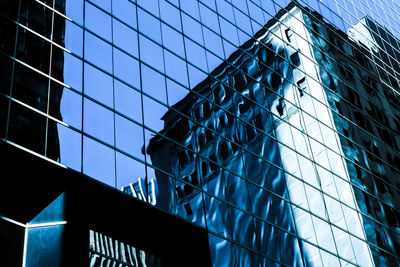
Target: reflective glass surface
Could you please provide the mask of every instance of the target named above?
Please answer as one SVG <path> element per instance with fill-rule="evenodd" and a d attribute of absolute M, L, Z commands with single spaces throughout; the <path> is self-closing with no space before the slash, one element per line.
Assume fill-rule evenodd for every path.
<path fill-rule="evenodd" d="M 213 266 L 400 266 L 400 84 L 400 2 L 396 0 L 302 0 L 298 1 L 270 0 L 22 0 L 0 2 L 0 138 L 119 189 L 150 183 L 157 183 L 156 199 L 144 199 L 149 193 L 143 193 L 143 200 L 207 229 Z"/>

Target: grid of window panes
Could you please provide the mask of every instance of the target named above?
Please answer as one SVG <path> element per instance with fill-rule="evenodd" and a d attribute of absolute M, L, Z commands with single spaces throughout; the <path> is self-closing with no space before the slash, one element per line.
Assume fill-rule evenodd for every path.
<path fill-rule="evenodd" d="M 400 131 L 399 95 L 391 89 L 398 87 L 399 42 L 388 41 L 387 33 L 399 38 L 400 5 L 398 1 L 335 0 L 329 1 L 308 0 L 299 2 L 322 15 L 324 21 L 316 14 L 311 14 L 309 23 L 290 14 L 293 30 L 300 22 L 310 39 L 290 29 L 279 20 L 277 24 L 283 31 L 273 33 L 275 42 L 272 46 L 259 41 L 255 35 L 280 10 L 288 5 L 290 1 L 238 0 L 150 0 L 142 1 L 120 0 L 18 0 L 1 2 L 1 79 L 0 112 L 1 138 L 118 188 L 135 182 L 140 177 L 167 179 L 172 185 L 168 203 L 157 203 L 166 209 L 208 229 L 210 233 L 210 246 L 215 266 L 250 266 L 280 264 L 362 265 L 358 256 L 368 250 L 377 265 L 398 265 L 400 251 L 398 191 Z M 370 54 L 366 49 L 347 41 L 344 33 L 366 15 L 385 27 L 371 35 L 382 39 L 385 56 Z M 298 103 L 279 90 L 278 80 L 299 89 L 296 97 L 307 96 L 314 110 L 301 110 L 302 121 L 309 118 L 317 124 L 318 134 L 305 133 L 299 124 L 292 123 L 286 115 L 298 107 Z M 158 165 L 152 161 L 151 151 L 157 150 L 157 143 L 148 148 L 151 139 L 170 149 L 161 151 L 159 157 L 166 160 Z M 269 77 L 267 81 L 257 80 L 247 64 L 252 61 Z M 312 94 L 310 89 L 316 82 L 320 83 L 326 95 L 326 101 Z M 302 65 L 304 59 L 318 67 L 320 78 L 312 76 Z M 311 144 L 305 148 L 320 149 L 318 155 L 300 149 L 298 138 L 304 138 Z M 280 72 L 274 62 L 281 62 L 292 71 L 297 67 L 297 76 Z M 310 57 L 298 44 L 290 43 L 291 39 L 309 42 L 307 47 L 315 57 Z M 255 90 L 261 90 L 270 96 L 261 105 Z M 265 151 L 249 138 L 254 134 L 270 150 Z M 329 177 L 334 190 L 324 189 L 322 174 Z M 285 165 L 288 159 L 294 160 L 299 167 L 299 173 Z M 321 111 L 332 113 L 329 124 L 322 118 Z M 323 133 L 329 133 L 337 145 L 328 144 Z M 328 23 L 344 34 L 329 34 Z M 192 107 L 181 102 L 190 92 Z M 347 177 L 338 175 L 338 166 L 344 166 Z M 223 61 L 227 71 L 214 71 Z M 276 61 L 263 61 L 263 52 L 266 58 L 274 57 Z M 168 128 L 177 129 L 178 133 L 167 132 Z M 350 194 L 350 198 L 343 197 L 343 190 Z M 279 135 L 286 133 L 291 142 Z M 282 134 L 276 131 L 285 124 Z M 202 151 L 200 145 L 211 149 Z M 253 114 L 246 118 L 249 109 Z M 284 44 L 285 50 L 278 50 Z"/>

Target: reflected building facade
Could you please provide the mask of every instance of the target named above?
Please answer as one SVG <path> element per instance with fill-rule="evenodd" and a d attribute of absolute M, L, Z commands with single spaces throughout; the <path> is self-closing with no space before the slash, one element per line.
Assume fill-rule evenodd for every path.
<path fill-rule="evenodd" d="M 351 41 L 346 34 L 323 21 L 322 16 L 293 2 L 282 10 L 224 63 L 219 66 L 189 94 L 164 115 L 165 127 L 156 138 L 151 139 L 148 151 L 154 165 L 165 172 L 156 172 L 160 193 L 160 202 L 164 209 L 200 224 L 207 220 L 207 230 L 222 237 L 209 241 L 215 248 L 214 263 L 218 266 L 270 266 L 272 259 L 289 266 L 335 266 L 352 264 L 363 266 L 389 266 L 398 264 L 399 242 L 397 204 L 399 195 L 396 189 L 399 161 L 398 91 L 398 82 L 393 71 L 383 70 L 374 53 Z M 381 40 L 374 45 L 380 48 L 385 41 Z M 390 62 L 386 51 L 384 61 L 386 65 Z M 388 39 L 392 44 L 399 42 L 392 37 Z M 225 255 L 224 260 L 218 259 L 218 255 Z M 364 36 L 362 31 L 355 30 L 359 35 Z M 257 252 L 267 258 L 258 258 Z M 350 35 L 357 42 L 357 35 Z M 244 253 L 242 247 L 250 250 Z M 365 18 L 360 23 L 371 20 Z"/>
<path fill-rule="evenodd" d="M 119 208 L 112 215 L 129 230 L 125 215 L 146 230 L 152 224 L 151 239 L 127 240 L 124 233 L 115 234 L 117 222 L 85 228 L 84 252 L 90 259 L 81 266 L 115 262 L 135 266 L 144 263 L 155 266 L 170 262 L 190 265 L 190 253 L 175 254 L 166 242 L 179 235 L 183 252 L 187 241 L 196 256 L 196 240 L 205 240 L 200 233 L 189 242 L 191 227 L 180 233 L 163 231 L 174 223 L 172 215 L 164 228 L 155 224 L 164 213 L 155 213 L 150 204 L 203 228 L 198 232 L 207 233 L 213 266 L 396 266 L 400 264 L 399 207 L 400 126 L 399 67 L 400 3 L 396 1 L 334 0 L 330 1 L 242 0 L 20 0 L 0 2 L 0 144 L 19 148 L 60 168 L 72 169 L 139 199 L 149 210 L 142 214 L 130 209 L 131 204 L 141 211 L 139 201 L 122 194 L 104 193 L 97 183 L 86 177 L 98 201 L 105 207 L 111 203 Z M 1 208 L 0 213 L 4 239 L 12 240 L 12 232 L 22 241 L 24 234 L 19 225 L 4 219 L 6 214 L 15 215 L 9 205 Z M 42 197 L 32 196 L 32 203 L 50 204 L 57 183 L 47 178 L 46 182 L 26 183 L 44 193 Z M 64 206 L 82 209 L 77 200 L 84 202 L 81 195 Z M 10 179 L 13 186 L 29 176 Z M 92 212 L 85 219 L 102 221 Z M 4 197 L 12 194 L 3 187 Z M 66 177 L 62 185 L 69 186 Z M 24 217 L 23 223 L 31 222 Z"/>

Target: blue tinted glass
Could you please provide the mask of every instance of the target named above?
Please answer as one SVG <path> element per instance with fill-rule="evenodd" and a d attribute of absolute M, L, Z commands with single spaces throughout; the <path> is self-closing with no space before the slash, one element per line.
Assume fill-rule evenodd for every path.
<path fill-rule="evenodd" d="M 104 38 L 110 41 L 111 41 L 111 17 L 102 11 L 92 5 L 87 3 L 85 6 L 85 27 Z"/>
<path fill-rule="evenodd" d="M 81 129 L 82 125 L 82 96 L 64 87 L 63 91 L 62 98 L 61 96 L 60 110 L 62 118 L 62 121 L 69 125 L 70 125 L 78 129 Z"/>
<path fill-rule="evenodd" d="M 65 35 L 64 44 L 66 49 L 77 55 L 82 57 L 83 49 L 83 32 L 82 28 L 81 28 L 75 24 L 67 20 L 66 19 L 65 30 Z"/>
<path fill-rule="evenodd" d="M 214 53 L 218 56 L 222 58 L 224 57 L 223 49 L 222 45 L 222 41 L 221 37 L 209 30 L 204 28 L 203 30 L 204 34 L 205 44 L 206 48 Z"/>
<path fill-rule="evenodd" d="M 216 11 L 215 0 L 202 0 L 201 3 L 210 8 L 214 10 L 215 11 Z M 201 7 L 201 4 L 200 5 Z"/>
<path fill-rule="evenodd" d="M 207 68 L 206 57 L 204 48 L 201 47 L 195 43 L 186 38 L 185 39 L 185 43 L 188 61 L 203 70 L 207 70 Z"/>
<path fill-rule="evenodd" d="M 135 28 L 137 28 L 136 13 L 136 7 L 133 3 L 128 0 L 112 0 L 113 11 L 113 15 L 118 18 L 120 19 L 125 23 L 126 23 Z"/>
<path fill-rule="evenodd" d="M 114 118 L 113 113 L 105 108 L 85 98 L 84 101 L 84 131 L 89 134 L 101 140 L 110 144 L 114 144 L 114 130 L 113 132 Z"/>
<path fill-rule="evenodd" d="M 57 129 L 59 138 L 60 148 L 60 162 L 66 166 L 75 170 L 80 171 L 81 169 L 81 160 L 82 150 L 81 143 L 82 137 L 79 133 L 57 123 Z"/>
<path fill-rule="evenodd" d="M 124 84 L 116 80 L 114 81 L 115 93 L 115 109 L 120 112 L 129 117 L 139 122 L 142 122 L 142 112 L 141 97 L 140 93 Z"/>
<path fill-rule="evenodd" d="M 66 0 L 65 3 L 65 12 L 66 16 L 70 18 L 78 23 L 82 25 L 83 23 L 83 0 Z"/>
<path fill-rule="evenodd" d="M 164 24 L 162 24 L 163 44 L 165 47 L 182 57 L 185 57 L 184 47 L 182 34 L 174 30 L 170 27 Z"/>
<path fill-rule="evenodd" d="M 223 19 L 220 20 L 221 30 L 222 36 L 232 44 L 237 46 L 239 42 L 238 41 L 237 29 L 231 24 L 227 21 Z"/>
<path fill-rule="evenodd" d="M 162 21 L 164 21 L 171 26 L 179 31 L 181 31 L 181 24 L 180 13 L 178 9 L 164 0 L 162 0 L 161 2 L 160 0 L 160 5 L 161 15 Z"/>
<path fill-rule="evenodd" d="M 138 9 L 138 13 L 139 29 L 140 33 L 142 33 L 153 40 L 159 43 L 161 43 L 160 22 L 160 21 L 145 11 L 141 9 Z"/>
<path fill-rule="evenodd" d="M 148 94 L 153 97 L 156 98 L 164 103 L 167 103 L 166 97 L 165 82 L 165 77 L 160 74 L 154 70 L 147 67 L 148 66 L 142 65 L 141 69 L 142 73 L 142 88 L 144 93 Z"/>
<path fill-rule="evenodd" d="M 245 15 L 236 9 L 234 11 L 236 22 L 237 27 L 238 27 L 242 30 L 238 30 L 240 41 L 242 43 L 246 42 L 251 36 L 253 32 L 253 29 L 252 29 L 249 17 Z"/>
<path fill-rule="evenodd" d="M 167 86 L 168 100 L 168 104 L 171 106 L 175 104 L 181 100 L 187 95 L 189 91 L 180 85 L 174 82 L 169 79 L 167 79 Z"/>
<path fill-rule="evenodd" d="M 158 1 L 141 0 L 137 0 L 137 4 L 156 16 L 159 16 L 158 3 Z"/>
<path fill-rule="evenodd" d="M 91 2 L 92 2 L 101 8 L 108 12 L 111 12 L 111 1 L 113 0 L 91 0 Z M 88 4 L 86 1 L 86 8 Z"/>
<path fill-rule="evenodd" d="M 183 27 L 183 31 L 185 35 L 189 37 L 196 42 L 200 44 L 203 44 L 203 40 L 201 32 L 201 27 L 199 23 L 191 18 L 184 14 L 182 16 Z"/>
<path fill-rule="evenodd" d="M 251 19 L 257 22 L 257 23 L 252 22 L 254 30 L 254 32 L 257 32 L 261 27 L 261 26 L 265 24 L 265 22 L 263 14 L 261 8 L 259 7 L 259 3 L 255 4 L 249 0 L 248 5 L 250 16 Z"/>
<path fill-rule="evenodd" d="M 139 34 L 141 60 L 142 60 L 152 66 L 163 72 L 164 66 L 163 61 L 163 57 L 162 48 L 157 44 L 151 41 L 145 37 Z"/>
<path fill-rule="evenodd" d="M 114 187 L 115 185 L 115 161 L 114 150 L 89 138 L 85 137 L 83 139 L 83 173 L 99 180 L 102 182 Z"/>
<path fill-rule="evenodd" d="M 113 106 L 113 81 L 112 77 L 86 63 L 85 62 L 84 83 L 84 94 L 93 98 L 96 100 L 101 102 L 111 107 Z"/>
<path fill-rule="evenodd" d="M 181 9 L 187 13 L 192 17 L 198 20 L 200 20 L 199 12 L 198 7 L 198 1 L 194 0 L 181 0 L 180 3 L 180 5 Z"/>
<path fill-rule="evenodd" d="M 138 47 L 137 32 L 125 25 L 121 23 L 114 19 L 113 22 L 113 41 L 114 45 L 118 46 L 122 49 L 134 56 L 138 57 Z"/>
<path fill-rule="evenodd" d="M 131 183 L 135 183 L 138 179 L 139 177 L 144 178 L 145 176 L 145 165 L 142 163 L 125 155 L 118 152 L 116 154 L 117 183 L 117 188 L 119 188 L 130 185 L 128 184 Z"/>
<path fill-rule="evenodd" d="M 187 77 L 186 64 L 183 60 L 170 53 L 167 51 L 165 51 L 165 59 L 166 73 L 168 76 L 182 84 L 187 86 L 188 80 L 187 82 Z"/>
<path fill-rule="evenodd" d="M 139 65 L 137 60 L 124 53 L 117 49 L 114 49 L 114 75 L 126 82 L 138 88 L 140 87 L 139 72 Z"/>
<path fill-rule="evenodd" d="M 85 58 L 96 65 L 110 73 L 112 72 L 112 49 L 110 45 L 91 34 L 85 31 Z"/>
<path fill-rule="evenodd" d="M 219 32 L 218 19 L 217 15 L 214 11 L 209 9 L 210 8 L 203 6 L 205 5 L 200 4 L 201 20 L 202 23 L 206 26 L 217 32 Z"/>
<path fill-rule="evenodd" d="M 82 91 L 82 61 L 79 59 L 66 52 L 64 52 L 64 66 L 63 71 L 64 83 L 79 91 Z"/>
<path fill-rule="evenodd" d="M 116 115 L 115 119 L 116 135 L 116 147 L 129 154 L 139 159 L 145 160 L 141 150 L 144 143 L 143 134 L 143 128 L 140 126 L 120 116 Z"/>
<path fill-rule="evenodd" d="M 232 4 L 232 5 L 245 14 L 247 14 L 247 4 L 246 2 L 248 1 L 235 0 L 231 0 Z"/>
<path fill-rule="evenodd" d="M 207 73 L 206 73 L 191 65 L 188 65 L 188 70 L 190 82 L 190 88 L 192 89 L 196 86 L 204 79 L 207 77 Z"/>
<path fill-rule="evenodd" d="M 208 69 L 211 70 L 215 69 L 220 63 L 221 65 L 221 59 L 216 56 L 213 54 L 207 51 L 206 53 L 208 66 Z M 224 58 L 224 55 L 222 55 L 222 58 Z"/>
<path fill-rule="evenodd" d="M 164 128 L 164 123 L 161 119 L 167 110 L 168 109 L 164 106 L 145 96 L 143 96 L 144 121 L 144 124 L 152 129 L 156 131 L 158 131 Z M 148 140 L 150 139 L 145 139 Z"/>
<path fill-rule="evenodd" d="M 216 0 L 218 11 L 221 17 L 224 17 L 224 19 L 234 23 L 234 18 L 232 6 L 225 0 Z M 266 1 L 269 2 L 271 1 Z"/>

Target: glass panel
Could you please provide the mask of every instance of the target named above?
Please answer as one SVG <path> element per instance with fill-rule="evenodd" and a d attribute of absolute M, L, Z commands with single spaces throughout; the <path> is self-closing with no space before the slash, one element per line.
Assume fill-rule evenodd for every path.
<path fill-rule="evenodd" d="M 137 28 L 136 13 L 136 5 L 128 0 L 112 0 L 112 11 L 114 16 L 120 19 L 125 23 L 136 29 Z"/>
<path fill-rule="evenodd" d="M 85 137 L 83 139 L 83 173 L 101 181 L 102 182 L 114 187 L 115 185 L 115 153 L 112 149 L 89 138 Z"/>
<path fill-rule="evenodd" d="M 94 67 L 86 63 L 85 62 L 84 69 L 85 69 L 84 76 L 85 74 L 84 81 L 84 91 L 85 95 L 89 96 L 102 103 L 111 107 L 113 106 L 113 81 L 112 77 L 108 75 Z"/>
<path fill-rule="evenodd" d="M 91 34 L 85 31 L 85 58 L 89 61 L 93 63 L 104 70 L 110 73 L 112 72 L 112 49 L 110 45 Z"/>
<path fill-rule="evenodd" d="M 131 85 L 135 86 L 136 88 L 140 88 L 139 68 L 139 64 L 137 60 L 122 52 L 120 50 L 114 49 L 114 72 L 115 76 L 116 76 L 125 82 L 129 83 Z"/>
<path fill-rule="evenodd" d="M 114 144 L 114 133 L 113 129 L 114 121 L 114 116 L 112 112 L 104 107 L 97 104 L 92 101 L 85 98 L 84 101 L 84 131 L 89 134 L 101 140 L 110 144 Z"/>
<path fill-rule="evenodd" d="M 59 158 L 60 163 L 68 167 L 81 172 L 81 167 L 82 161 L 81 163 L 82 147 L 82 138 L 81 134 L 66 127 L 60 124 L 57 124 L 58 136 L 60 144 L 60 160 Z"/>
<path fill-rule="evenodd" d="M 137 32 L 125 25 L 121 23 L 114 19 L 113 22 L 113 40 L 114 44 L 127 52 L 133 56 L 139 57 L 138 56 L 138 47 Z"/>
<path fill-rule="evenodd" d="M 102 11 L 92 5 L 86 2 L 85 7 L 85 27 L 102 37 L 108 40 L 109 41 L 111 41 L 111 17 Z"/>

